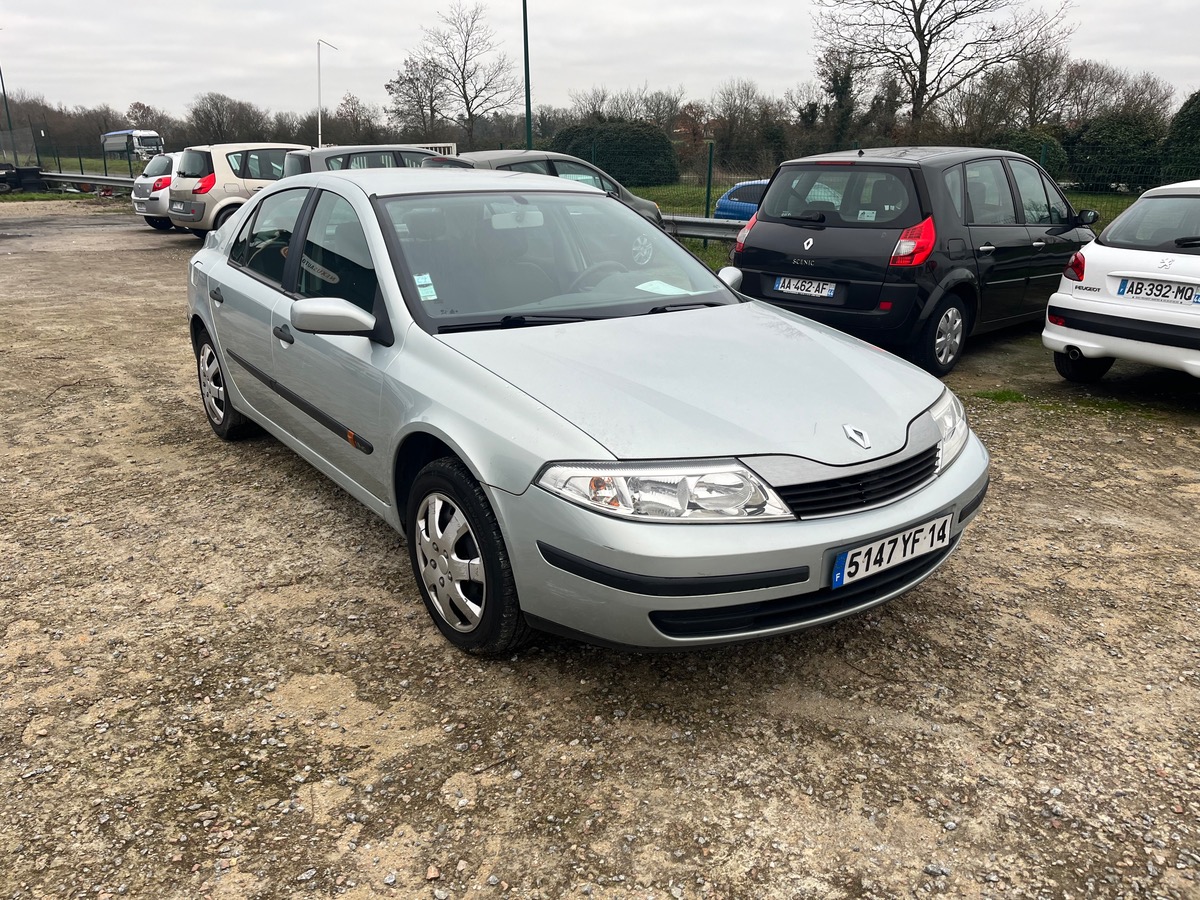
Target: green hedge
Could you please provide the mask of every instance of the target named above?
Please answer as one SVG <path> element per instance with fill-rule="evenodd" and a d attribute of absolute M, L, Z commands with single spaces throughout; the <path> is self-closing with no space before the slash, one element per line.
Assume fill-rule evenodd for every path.
<path fill-rule="evenodd" d="M 1047 131 L 1036 129 L 1012 130 L 1002 133 L 996 142 L 996 148 L 1022 153 L 1042 165 L 1052 177 L 1059 178 L 1066 172 L 1068 160 L 1067 153 L 1056 137 Z"/>
<path fill-rule="evenodd" d="M 573 155 L 592 162 L 628 187 L 674 184 L 679 180 L 679 170 L 674 147 L 661 129 L 647 123 L 625 122 L 605 122 L 570 126 L 559 130 L 550 142 L 550 149 Z"/>
<path fill-rule="evenodd" d="M 1189 96 L 1172 120 L 1163 148 L 1163 177 L 1166 182 L 1200 179 L 1200 90 Z"/>

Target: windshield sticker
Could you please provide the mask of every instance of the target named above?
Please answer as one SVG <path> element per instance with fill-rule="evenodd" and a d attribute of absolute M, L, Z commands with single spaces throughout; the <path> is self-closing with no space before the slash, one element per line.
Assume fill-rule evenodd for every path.
<path fill-rule="evenodd" d="M 700 292 L 693 292 L 670 284 L 659 280 L 652 280 L 635 286 L 637 289 L 649 293 L 668 296 L 674 296 L 687 295 Z"/>
<path fill-rule="evenodd" d="M 427 273 L 423 274 L 415 274 L 414 279 L 421 301 L 426 302 L 437 301 L 438 297 L 430 275 Z"/>
<path fill-rule="evenodd" d="M 857 217 L 859 221 L 874 221 L 876 218 L 876 210 L 863 209 L 865 210 L 859 210 Z"/>
<path fill-rule="evenodd" d="M 302 255 L 301 268 L 308 272 L 317 278 L 329 284 L 337 284 L 340 280 L 339 276 L 330 270 L 318 264 L 307 255 Z"/>

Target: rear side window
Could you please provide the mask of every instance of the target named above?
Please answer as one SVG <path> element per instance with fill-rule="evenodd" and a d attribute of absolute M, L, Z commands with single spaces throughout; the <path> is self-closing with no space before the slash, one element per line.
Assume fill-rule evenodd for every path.
<path fill-rule="evenodd" d="M 969 162 L 965 165 L 969 223 L 977 225 L 1017 225 L 1016 211 L 1003 164 L 999 159 Z"/>
<path fill-rule="evenodd" d="M 499 167 L 503 170 L 525 172 L 546 175 L 551 175 L 548 161 L 523 161 Z"/>
<path fill-rule="evenodd" d="M 398 151 L 403 162 L 406 167 L 420 167 L 425 159 L 429 155 L 413 151 Z"/>
<path fill-rule="evenodd" d="M 951 200 L 960 222 L 964 220 L 963 176 L 961 167 L 956 166 L 943 172 L 943 178 L 948 196 Z"/>
<path fill-rule="evenodd" d="M 396 160 L 391 150 L 355 153 L 350 155 L 348 169 L 354 169 L 390 168 L 396 167 Z"/>
<path fill-rule="evenodd" d="M 765 184 L 752 184 L 736 187 L 730 194 L 729 199 L 733 201 L 757 204 L 761 202 L 766 186 Z"/>
<path fill-rule="evenodd" d="M 214 173 L 211 154 L 207 151 L 194 150 L 189 149 L 182 153 L 176 174 L 181 178 L 201 178 Z"/>
<path fill-rule="evenodd" d="M 172 162 L 171 157 L 165 155 L 161 155 L 153 158 L 147 165 L 142 174 L 149 177 L 155 177 L 172 174 Z"/>
<path fill-rule="evenodd" d="M 234 151 L 225 155 L 230 168 L 234 175 L 240 176 L 242 173 L 242 166 L 244 155 L 243 151 Z"/>
<path fill-rule="evenodd" d="M 759 208 L 761 217 L 824 223 L 839 226 L 904 228 L 920 223 L 921 217 L 910 169 L 903 167 L 811 164 L 783 168 L 770 185 Z"/>
<path fill-rule="evenodd" d="M 1140 199 L 1113 221 L 1100 235 L 1099 243 L 1120 248 L 1162 251 L 1200 256 L 1200 196 L 1154 196 Z M 1185 246 L 1177 246 L 1175 240 L 1184 238 L 1196 238 L 1195 242 L 1185 242 Z"/>

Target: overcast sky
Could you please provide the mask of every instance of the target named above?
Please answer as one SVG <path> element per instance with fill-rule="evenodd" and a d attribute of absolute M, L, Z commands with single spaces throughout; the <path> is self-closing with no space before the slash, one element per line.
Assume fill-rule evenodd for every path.
<path fill-rule="evenodd" d="M 437 11 L 447 9 L 450 1 L 357 4 L 294 0 L 269 6 L 249 0 L 204 0 L 200 2 L 100 4 L 78 0 L 0 0 L 0 66 L 7 89 L 42 96 L 52 104 L 95 106 L 106 103 L 122 111 L 137 100 L 181 116 L 197 94 L 214 90 L 270 109 L 304 113 L 317 107 L 317 39 L 338 47 L 321 49 L 322 100 L 329 110 L 349 91 L 368 104 L 383 105 L 388 99 L 383 87 L 421 41 L 421 27 L 438 26 Z M 528 0 L 533 105 L 570 106 L 570 92 L 601 85 L 613 92 L 646 84 L 650 90 L 682 86 L 688 99 L 707 99 L 718 85 L 733 77 L 753 79 L 763 93 L 779 96 L 788 88 L 814 77 L 811 0 L 763 0 L 750 6 L 724 0 L 615 0 L 585 5 L 577 0 Z M 1078 26 L 1070 45 L 1072 57 L 1100 60 L 1135 71 L 1149 70 L 1176 87 L 1176 105 L 1200 87 L 1196 48 L 1200 45 L 1200 11 L 1195 0 L 1162 0 L 1136 4 L 1128 0 L 1081 0 L 1066 16 Z M 521 4 L 515 0 L 486 2 L 488 22 L 520 78 L 522 63 Z M 1052 0 L 1028 0 L 1055 10 Z"/>

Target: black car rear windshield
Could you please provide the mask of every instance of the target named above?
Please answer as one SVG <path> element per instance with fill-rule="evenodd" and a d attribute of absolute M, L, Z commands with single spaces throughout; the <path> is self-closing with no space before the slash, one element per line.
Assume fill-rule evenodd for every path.
<path fill-rule="evenodd" d="M 813 223 L 837 226 L 872 228 L 905 228 L 919 223 L 922 218 L 909 168 L 850 164 L 805 164 L 784 167 L 770 185 L 759 209 L 759 218 L 808 224 Z"/>
<path fill-rule="evenodd" d="M 176 175 L 181 178 L 201 178 L 213 173 L 212 157 L 208 151 L 194 150 L 183 150 L 177 169 Z"/>
<path fill-rule="evenodd" d="M 1200 196 L 1168 195 L 1141 198 L 1114 220 L 1100 235 L 1099 243 L 1120 248 L 1200 255 Z"/>

